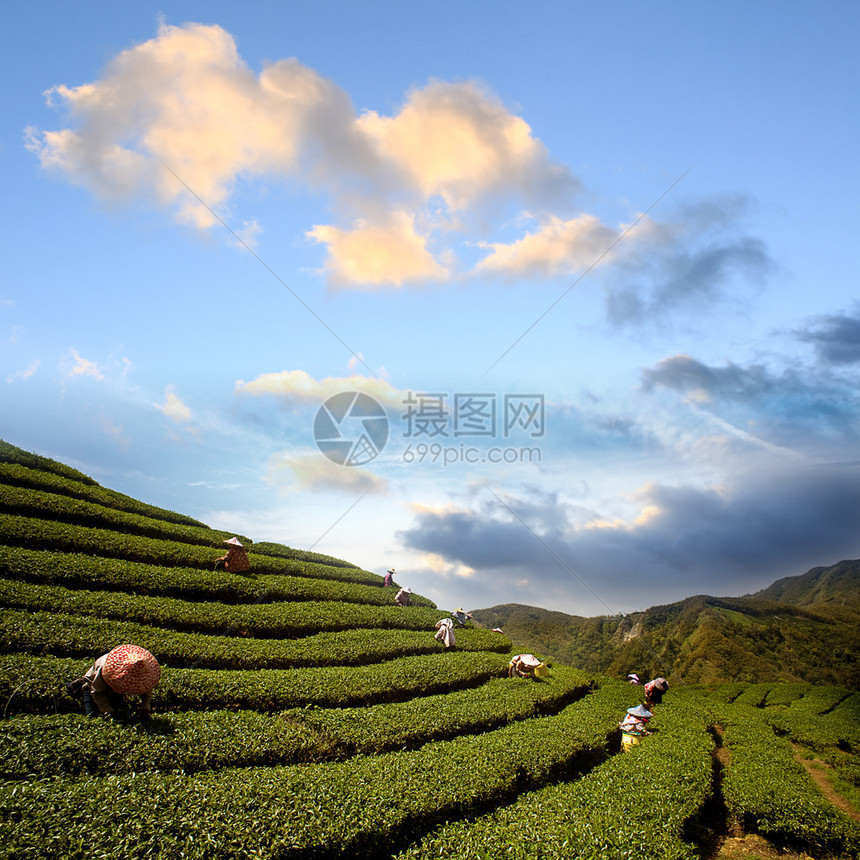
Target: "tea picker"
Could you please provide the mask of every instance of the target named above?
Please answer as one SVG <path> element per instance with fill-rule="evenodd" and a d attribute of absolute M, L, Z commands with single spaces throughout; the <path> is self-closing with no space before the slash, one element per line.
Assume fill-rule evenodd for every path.
<path fill-rule="evenodd" d="M 83 699 L 85 713 L 91 717 L 114 715 L 117 709 L 123 705 L 125 694 L 141 695 L 139 714 L 144 721 L 150 717 L 151 711 L 152 692 L 160 680 L 161 668 L 155 657 L 144 648 L 131 644 L 124 644 L 99 657 L 85 674 L 67 685 L 70 694 Z"/>
<path fill-rule="evenodd" d="M 644 685 L 645 695 L 645 704 L 651 706 L 661 704 L 663 696 L 669 687 L 667 680 L 661 676 L 650 681 Z"/>
<path fill-rule="evenodd" d="M 546 673 L 539 670 L 545 669 L 545 665 L 532 654 L 520 654 L 515 656 L 510 660 L 508 672 L 509 677 L 532 677 L 541 676 Z"/>
<path fill-rule="evenodd" d="M 633 745 L 638 744 L 641 737 L 650 734 L 647 728 L 647 724 L 653 715 L 648 709 L 641 705 L 629 708 L 623 721 L 619 724 L 622 734 L 622 744 L 625 749 Z"/>
<path fill-rule="evenodd" d="M 451 613 L 452 617 L 457 621 L 460 626 L 465 626 L 467 620 L 471 620 L 473 616 L 469 613 L 465 613 L 461 606 Z"/>
<path fill-rule="evenodd" d="M 396 572 L 394 568 L 390 568 L 386 573 L 383 579 L 383 587 L 390 587 L 394 585 L 393 577 Z"/>
<path fill-rule="evenodd" d="M 410 605 L 412 592 L 410 588 L 401 588 L 398 592 L 394 599 L 395 603 L 400 606 L 406 606 Z"/>
<path fill-rule="evenodd" d="M 442 642 L 446 649 L 454 649 L 456 642 L 453 627 L 453 622 L 451 618 L 446 617 L 439 620 L 434 627 L 438 630 L 433 638 Z"/>
<path fill-rule="evenodd" d="M 225 571 L 229 572 L 238 573 L 250 570 L 250 562 L 247 553 L 242 544 L 235 536 L 222 542 L 229 545 L 227 553 L 223 556 L 217 559 L 215 563 L 215 569 L 218 569 L 219 563 L 223 563 Z"/>

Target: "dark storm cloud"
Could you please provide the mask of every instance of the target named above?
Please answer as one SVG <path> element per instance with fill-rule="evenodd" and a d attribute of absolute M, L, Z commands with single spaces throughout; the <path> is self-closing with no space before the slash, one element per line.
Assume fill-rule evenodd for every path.
<path fill-rule="evenodd" d="M 556 527 L 543 531 L 537 514 L 528 529 L 492 498 L 479 509 L 420 513 L 412 527 L 398 534 L 407 547 L 437 554 L 450 562 L 466 565 L 476 571 L 472 586 L 476 606 L 516 601 L 552 607 L 553 595 L 574 595 L 595 614 L 680 599 L 697 593 L 740 594 L 755 590 L 782 576 L 799 574 L 814 566 L 860 556 L 860 469 L 828 472 L 809 469 L 749 475 L 722 489 L 652 485 L 640 495 L 643 515 L 632 524 L 606 523 L 594 528 L 570 527 L 563 535 Z M 516 582 L 527 578 L 532 600 L 517 591 Z M 479 600 L 482 586 L 486 600 Z"/>
<path fill-rule="evenodd" d="M 813 327 L 795 332 L 799 339 L 813 344 L 820 361 L 829 364 L 842 365 L 860 362 L 860 309 L 853 314 L 846 313 L 819 317 Z"/>

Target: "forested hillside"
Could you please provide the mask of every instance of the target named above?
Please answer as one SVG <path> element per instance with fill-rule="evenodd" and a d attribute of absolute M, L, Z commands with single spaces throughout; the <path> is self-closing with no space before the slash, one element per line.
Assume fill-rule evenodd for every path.
<path fill-rule="evenodd" d="M 485 627 L 502 627 L 518 648 L 530 643 L 536 649 L 561 661 L 621 678 L 633 670 L 641 675 L 663 675 L 676 682 L 709 684 L 739 681 L 756 682 L 781 680 L 860 687 L 860 584 L 860 561 L 846 561 L 829 568 L 818 568 L 802 576 L 784 579 L 751 597 L 718 598 L 702 595 L 628 615 L 584 618 L 522 605 L 506 605 L 473 611 L 474 618 Z"/>

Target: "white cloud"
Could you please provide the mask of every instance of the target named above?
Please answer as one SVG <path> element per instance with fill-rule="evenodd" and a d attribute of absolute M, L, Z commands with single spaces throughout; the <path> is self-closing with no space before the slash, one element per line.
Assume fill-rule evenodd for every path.
<path fill-rule="evenodd" d="M 328 250 L 326 267 L 331 283 L 336 286 L 354 285 L 376 287 L 385 285 L 398 287 L 410 282 L 444 281 L 449 274 L 446 268 L 438 263 L 427 249 L 427 239 L 416 231 L 414 215 L 401 211 L 392 213 L 383 223 L 356 222 L 352 229 L 340 229 L 332 226 L 318 225 L 307 233 L 308 237 L 326 245 Z"/>
<path fill-rule="evenodd" d="M 154 404 L 156 408 L 163 414 L 174 421 L 180 424 L 188 423 L 191 419 L 191 410 L 175 393 L 174 386 L 170 385 L 165 388 L 165 404 Z"/>
<path fill-rule="evenodd" d="M 560 186 L 574 187 L 575 182 L 566 169 L 551 162 L 545 148 L 522 118 L 509 112 L 497 98 L 472 82 L 459 83 L 435 82 L 422 89 L 414 90 L 398 115 L 386 117 L 369 110 L 358 119 L 358 126 L 375 144 L 379 151 L 408 177 L 425 199 L 438 195 L 453 209 L 463 209 L 482 196 L 513 192 L 525 196 L 558 192 Z"/>
<path fill-rule="evenodd" d="M 346 391 L 360 391 L 371 396 L 383 405 L 393 408 L 401 408 L 405 393 L 396 389 L 384 379 L 355 375 L 344 377 L 327 377 L 318 381 L 302 370 L 293 370 L 263 374 L 247 383 L 240 379 L 236 384 L 236 391 L 253 396 L 273 395 L 291 402 L 318 405 L 331 396 Z"/>
<path fill-rule="evenodd" d="M 64 360 L 64 364 L 69 368 L 65 371 L 65 378 L 69 378 L 77 376 L 90 376 L 100 381 L 104 379 L 104 374 L 97 364 L 80 356 L 74 348 L 70 350 L 72 362 L 70 367 L 68 359 Z"/>
<path fill-rule="evenodd" d="M 511 243 L 482 243 L 482 247 L 492 248 L 492 252 L 476 265 L 476 271 L 513 277 L 551 277 L 570 274 L 597 261 L 618 237 L 620 233 L 604 225 L 595 216 L 585 215 L 568 221 L 550 215 L 540 228 Z M 607 255 L 603 261 L 609 261 L 611 255 Z"/>
<path fill-rule="evenodd" d="M 9 383 L 19 380 L 27 379 L 34 375 L 40 364 L 40 360 L 36 359 L 29 364 L 26 368 L 8 376 L 5 380 Z"/>

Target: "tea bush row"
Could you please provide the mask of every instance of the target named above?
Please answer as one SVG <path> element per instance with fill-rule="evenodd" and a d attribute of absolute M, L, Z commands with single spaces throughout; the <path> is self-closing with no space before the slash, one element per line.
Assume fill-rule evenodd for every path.
<path fill-rule="evenodd" d="M 232 766 L 288 764 L 346 758 L 357 753 L 369 755 L 406 748 L 416 748 L 428 742 L 491 730 L 512 722 L 557 711 L 589 692 L 591 680 L 578 670 L 558 668 L 550 680 L 537 683 L 498 677 L 476 688 L 415 698 L 407 702 L 335 709 L 302 708 L 272 714 L 222 711 L 156 714 L 150 723 L 119 723 L 74 715 L 20 716 L 0 723 L 0 779 L 16 779 L 86 773 L 103 775 L 148 769 L 194 771 Z"/>
<path fill-rule="evenodd" d="M 82 484 L 98 486 L 96 481 L 78 470 L 57 461 L 26 451 L 0 439 L 0 462 L 20 465 L 28 468 L 58 475 Z"/>
<path fill-rule="evenodd" d="M 153 773 L 8 782 L 0 786 L 0 857 L 78 858 L 108 856 L 115 858 L 204 858 L 382 856 L 416 838 L 441 821 L 496 805 L 557 776 L 605 758 L 620 706 L 617 694 L 599 689 L 590 697 L 565 709 L 559 716 L 528 719 L 491 732 L 426 745 L 419 749 L 313 765 L 217 770 L 194 775 Z"/>
<path fill-rule="evenodd" d="M 288 670 L 266 669 L 237 671 L 162 667 L 161 679 L 153 694 L 153 708 L 160 711 L 177 710 L 253 709 L 267 711 L 314 705 L 322 707 L 355 707 L 373 703 L 401 701 L 417 696 L 473 687 L 507 673 L 506 656 L 484 652 L 457 652 L 405 657 L 367 666 L 302 668 Z M 0 658 L 0 701 L 6 702 L 6 713 L 67 713 L 81 706 L 65 692 L 65 684 L 84 673 L 93 661 L 7 653 Z"/>
<path fill-rule="evenodd" d="M 398 657 L 439 652 L 444 647 L 434 639 L 433 630 L 359 629 L 320 633 L 297 639 L 256 639 L 177 632 L 134 623 L 56 613 L 7 610 L 0 617 L 0 652 L 44 653 L 71 657 L 98 656 L 123 643 L 133 643 L 147 649 L 161 662 L 176 667 L 235 669 L 276 668 L 285 669 L 301 667 L 369 664 Z M 509 640 L 486 630 L 472 628 L 461 631 L 456 641 L 459 651 L 491 651 L 507 654 L 510 649 Z"/>
<path fill-rule="evenodd" d="M 291 558 L 324 564 L 330 566 L 359 569 L 357 565 L 328 555 L 306 550 L 302 550 L 286 546 L 278 543 L 261 541 L 253 543 L 254 552 L 264 555 L 286 558 Z"/>
<path fill-rule="evenodd" d="M 736 704 L 719 711 L 719 718 L 724 730 L 723 741 L 731 754 L 723 772 L 722 792 L 729 812 L 749 832 L 754 831 L 787 843 L 802 843 L 822 851 L 849 852 L 860 849 L 860 827 L 834 808 L 815 787 L 802 765 L 795 760 L 791 746 L 787 740 L 775 736 L 759 711 Z"/>
<path fill-rule="evenodd" d="M 217 554 L 222 548 L 207 548 L 179 542 L 124 534 L 116 531 L 6 514 L 0 514 L 0 527 L 7 545 L 27 548 L 90 554 L 166 566 L 212 569 Z M 381 584 L 381 577 L 361 569 L 336 567 L 297 560 L 251 554 L 252 574 L 282 574 L 315 577 L 377 585 Z"/>
<path fill-rule="evenodd" d="M 392 628 L 416 630 L 432 630 L 441 615 L 439 610 L 418 606 L 400 607 L 394 604 L 384 606 L 326 601 L 316 601 L 248 604 L 196 603 L 174 598 L 79 590 L 0 579 L 0 605 L 35 611 L 57 612 L 130 621 L 164 628 L 219 635 L 289 638 L 309 635 L 322 631 L 332 631 L 356 628 Z"/>
<path fill-rule="evenodd" d="M 119 510 L 92 502 L 38 490 L 18 487 L 0 483 L 0 509 L 6 513 L 73 524 L 113 530 L 129 534 L 218 548 L 225 539 L 232 537 L 236 533 L 217 531 L 204 526 L 186 525 Z M 249 539 L 244 537 L 244 542 L 249 543 Z"/>
<path fill-rule="evenodd" d="M 74 553 L 64 553 L 0 546 L 0 577 L 47 584 L 61 584 L 65 586 L 85 586 L 89 589 L 133 592 L 137 594 L 162 595 L 228 603 L 328 600 L 380 605 L 391 605 L 395 591 L 376 584 L 364 584 L 328 579 L 318 579 L 290 574 L 247 576 L 225 572 L 192 568 L 168 567 Z M 411 602 L 416 606 L 434 606 L 431 600 L 414 594 Z"/>
<path fill-rule="evenodd" d="M 684 842 L 685 824 L 702 808 L 712 791 L 712 752 L 714 744 L 701 707 L 667 700 L 657 710 L 651 725 L 655 732 L 626 753 L 613 757 L 575 782 L 562 783 L 522 796 L 514 803 L 480 818 L 447 824 L 397 856 L 399 860 L 448 856 L 464 860 L 492 860 L 502 857 L 518 860 L 576 858 L 583 860 L 603 860 L 607 858 L 699 858 L 699 849 Z"/>
<path fill-rule="evenodd" d="M 803 682 L 780 682 L 773 686 L 768 693 L 764 703 L 766 708 L 788 706 L 799 700 L 809 692 L 811 688 L 810 684 Z"/>
<path fill-rule="evenodd" d="M 745 705 L 758 708 L 764 707 L 765 702 L 772 689 L 776 686 L 774 682 L 763 682 L 761 683 L 751 683 L 735 698 L 733 703 Z"/>
<path fill-rule="evenodd" d="M 205 524 L 195 519 L 175 512 L 138 501 L 133 498 L 93 483 L 86 483 L 41 470 L 4 462 L 0 462 L 0 482 L 80 499 L 110 508 L 179 524 L 206 528 Z"/>

